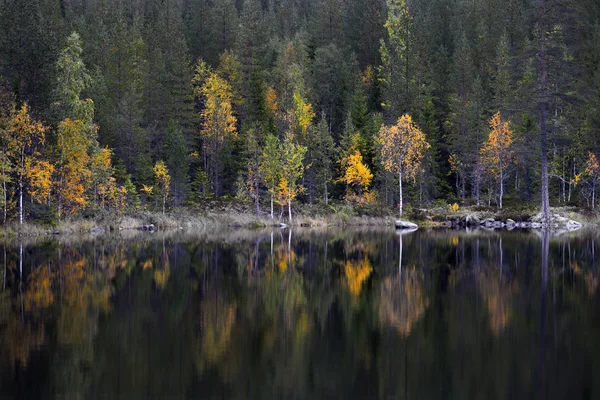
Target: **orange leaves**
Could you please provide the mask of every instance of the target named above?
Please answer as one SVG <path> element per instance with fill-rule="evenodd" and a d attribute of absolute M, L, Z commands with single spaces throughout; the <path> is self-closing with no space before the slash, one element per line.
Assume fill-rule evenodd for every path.
<path fill-rule="evenodd" d="M 93 142 L 93 137 L 96 128 L 80 120 L 72 120 L 68 118 L 59 124 L 58 135 L 58 147 L 60 155 L 58 169 L 57 195 L 59 204 L 59 218 L 63 209 L 69 213 L 75 212 L 87 204 L 88 199 L 86 192 L 92 180 L 92 172 L 90 168 L 91 160 L 89 150 Z"/>
<path fill-rule="evenodd" d="M 381 146 L 381 154 L 383 166 L 387 171 L 395 173 L 401 173 L 405 176 L 416 180 L 425 151 L 430 147 L 423 132 L 414 124 L 410 115 L 404 114 L 398 121 L 396 125 L 390 126 L 383 125 L 380 130 L 377 140 Z"/>
<path fill-rule="evenodd" d="M 586 161 L 586 168 L 585 170 L 586 174 L 597 180 L 600 176 L 600 164 L 597 159 L 597 158 L 594 153 L 589 152 L 588 154 L 588 158 Z"/>
<path fill-rule="evenodd" d="M 483 145 L 481 149 L 481 153 L 483 161 L 493 175 L 498 175 L 501 171 L 510 165 L 512 154 L 511 146 L 513 141 L 513 133 L 510 127 L 510 121 L 502 122 L 499 111 L 491 119 L 489 123 L 490 127 L 490 132 L 487 140 Z"/>
<path fill-rule="evenodd" d="M 278 110 L 277 98 L 277 94 L 274 88 L 270 87 L 269 86 L 266 90 L 266 107 L 268 111 L 274 114 L 276 114 Z"/>

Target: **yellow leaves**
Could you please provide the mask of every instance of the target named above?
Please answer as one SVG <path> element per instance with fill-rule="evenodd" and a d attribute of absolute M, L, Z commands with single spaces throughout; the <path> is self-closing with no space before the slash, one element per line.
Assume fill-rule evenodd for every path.
<path fill-rule="evenodd" d="M 457 213 L 458 212 L 460 207 L 458 203 L 453 203 L 455 204 L 450 204 L 448 205 L 450 212 L 455 213 Z"/>
<path fill-rule="evenodd" d="M 510 121 L 503 122 L 498 111 L 491 119 L 489 123 L 490 131 L 488 139 L 483 145 L 480 152 L 484 163 L 488 168 L 492 174 L 496 175 L 509 166 L 512 155 L 511 147 L 513 140 L 513 133 L 510 127 Z"/>
<path fill-rule="evenodd" d="M 415 179 L 420 171 L 420 167 L 425 151 L 431 147 L 427 142 L 424 133 L 414 124 L 410 115 L 406 114 L 399 118 L 397 124 L 392 126 L 382 126 L 378 135 L 377 140 L 381 146 L 381 150 L 382 164 L 387 171 L 395 173 L 402 173 L 404 176 Z"/>
<path fill-rule="evenodd" d="M 53 185 L 52 178 L 55 168 L 52 164 L 46 161 L 38 160 L 28 156 L 25 163 L 26 177 L 29 183 L 29 192 L 34 200 L 41 203 L 48 199 Z"/>
<path fill-rule="evenodd" d="M 125 187 L 117 185 L 116 180 L 113 176 L 110 176 L 106 182 L 98 185 L 98 194 L 100 198 L 102 206 L 107 205 L 113 208 L 118 214 L 127 206 L 126 202 L 127 190 Z"/>
<path fill-rule="evenodd" d="M 143 184 L 141 190 L 145 195 L 149 196 L 151 195 L 154 189 L 154 186 L 144 185 Z"/>
<path fill-rule="evenodd" d="M 294 142 L 292 134 L 288 133 L 282 147 L 282 158 L 281 175 L 277 190 L 279 197 L 279 201 L 291 203 L 303 189 L 297 182 L 302 177 L 305 167 L 303 163 L 307 148 Z"/>
<path fill-rule="evenodd" d="M 168 194 L 170 188 L 171 178 L 168 169 L 166 165 L 163 161 L 158 161 L 155 165 L 153 169 L 156 181 L 156 184 L 160 189 L 163 194 Z"/>
<path fill-rule="evenodd" d="M 354 185 L 363 188 L 368 188 L 373 178 L 373 175 L 367 165 L 363 161 L 363 157 L 359 150 L 356 151 L 341 161 L 345 169 L 344 175 L 339 180 L 351 186 Z"/>
<path fill-rule="evenodd" d="M 462 162 L 456 154 L 451 154 L 449 157 L 448 161 L 450 165 L 450 169 L 452 173 L 460 173 L 460 172 L 464 166 Z"/>
<path fill-rule="evenodd" d="M 162 197 L 162 208 L 163 214 L 165 213 L 166 201 L 170 191 L 171 178 L 166 164 L 162 161 L 158 161 L 155 165 L 153 169 L 155 177 L 156 182 L 156 186 L 160 189 Z"/>
<path fill-rule="evenodd" d="M 293 198 L 290 192 L 288 180 L 284 177 L 282 177 L 279 182 L 276 188 L 276 193 L 277 195 L 276 200 L 279 205 L 286 205 L 289 197 L 292 201 L 295 197 L 295 194 Z"/>
<path fill-rule="evenodd" d="M 232 111 L 232 102 L 233 96 L 231 87 L 227 81 L 214 72 L 211 72 L 202 87 L 201 92 L 205 100 L 205 107 L 201 114 L 203 123 L 201 133 L 206 139 L 220 143 L 225 140 L 228 136 L 236 136 L 237 132 L 236 128 L 237 120 Z"/>
<path fill-rule="evenodd" d="M 307 136 L 309 128 L 312 122 L 316 116 L 310 103 L 306 102 L 299 92 L 297 90 L 293 96 L 295 107 L 295 111 L 294 113 L 297 125 L 300 129 L 303 136 Z"/>
<path fill-rule="evenodd" d="M 358 296 L 360 293 L 364 282 L 368 279 L 372 272 L 372 267 L 369 259 L 366 257 L 361 260 L 357 261 L 347 261 L 344 265 L 344 270 L 348 287 L 350 292 L 353 296 Z"/>
<path fill-rule="evenodd" d="M 31 118 L 28 104 L 24 104 L 13 118 L 10 124 L 11 140 L 9 144 L 10 152 L 18 153 L 22 153 L 26 147 L 30 147 L 37 141 L 43 143 L 45 139 L 45 133 L 47 129 L 43 124 Z"/>

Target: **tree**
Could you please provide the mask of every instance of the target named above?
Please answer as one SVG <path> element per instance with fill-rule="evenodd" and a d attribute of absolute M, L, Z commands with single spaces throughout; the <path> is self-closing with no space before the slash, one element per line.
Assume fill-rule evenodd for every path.
<path fill-rule="evenodd" d="M 273 207 L 274 198 L 277 193 L 277 187 L 281 177 L 281 166 L 282 168 L 280 141 L 276 136 L 269 134 L 265 139 L 265 143 L 261 154 L 259 168 L 260 175 L 262 180 L 266 186 L 270 196 L 270 212 L 271 218 L 274 218 Z"/>
<path fill-rule="evenodd" d="M 359 201 L 362 201 L 363 190 L 367 190 L 373 178 L 371 171 L 364 161 L 360 148 L 360 132 L 355 132 L 350 139 L 351 143 L 350 147 L 340 161 L 342 169 L 342 176 L 340 177 L 340 181 L 346 184 L 349 192 L 349 187 L 356 187 L 358 190 Z"/>
<path fill-rule="evenodd" d="M 188 181 L 188 171 L 189 167 L 188 158 L 188 147 L 186 139 L 181 129 L 175 120 L 171 119 L 165 131 L 163 144 L 162 155 L 172 178 L 173 188 L 173 192 L 176 203 L 181 202 L 185 194 Z"/>
<path fill-rule="evenodd" d="M 403 179 L 412 178 L 414 181 L 420 170 L 424 152 L 430 147 L 423 132 L 414 124 L 410 115 L 406 114 L 399 118 L 397 124 L 392 126 L 383 125 L 380 130 L 377 140 L 381 147 L 381 151 L 380 155 L 383 166 L 387 171 L 398 174 L 399 183 L 399 206 L 400 216 L 402 216 L 403 210 L 403 198 L 402 183 Z"/>
<path fill-rule="evenodd" d="M 88 72 L 82 58 L 83 46 L 81 39 L 78 33 L 74 32 L 67 38 L 66 45 L 60 53 L 57 63 L 57 87 L 56 94 L 57 100 L 56 104 L 61 111 L 62 117 L 68 117 L 89 121 L 93 114 L 93 103 L 90 99 L 80 100 L 80 94 L 91 85 L 92 81 L 91 77 Z"/>
<path fill-rule="evenodd" d="M 288 133 L 283 143 L 281 151 L 282 164 L 281 167 L 281 175 L 278 187 L 278 196 L 280 200 L 280 204 L 284 204 L 288 206 L 288 213 L 290 224 L 292 221 L 292 216 L 291 203 L 304 188 L 297 182 L 302 177 L 305 168 L 304 163 L 304 158 L 307 151 L 306 147 L 296 143 L 293 134 Z"/>
<path fill-rule="evenodd" d="M 62 217 L 65 211 L 73 213 L 85 206 L 88 201 L 87 190 L 92 184 L 91 158 L 89 151 L 93 144 L 93 135 L 89 130 L 95 130 L 95 126 L 88 124 L 81 120 L 74 120 L 67 118 L 59 124 L 57 135 L 57 150 L 58 154 L 56 191 L 58 218 Z"/>
<path fill-rule="evenodd" d="M 354 186 L 358 187 L 358 192 L 359 198 L 362 198 L 363 190 L 367 190 L 372 180 L 373 175 L 367 165 L 363 161 L 363 157 L 359 150 L 356 150 L 355 152 L 342 161 L 345 168 L 345 173 L 340 180 L 350 186 Z"/>
<path fill-rule="evenodd" d="M 196 69 L 195 82 L 202 82 L 196 91 L 197 96 L 203 100 L 204 108 L 201 114 L 202 125 L 201 130 L 201 136 L 203 140 L 203 147 L 204 171 L 209 171 L 209 176 L 216 196 L 220 196 L 220 183 L 222 150 L 226 139 L 237 136 L 237 118 L 233 115 L 232 104 L 233 95 L 231 87 L 228 82 L 216 73 L 211 71 L 201 61 Z"/>
<path fill-rule="evenodd" d="M 44 144 L 47 129 L 42 123 L 31 118 L 28 105 L 24 104 L 14 116 L 11 122 L 10 127 L 11 136 L 9 144 L 9 157 L 16 171 L 19 197 L 19 224 L 22 224 L 24 219 L 23 198 L 25 181 L 27 176 L 27 167 L 30 162 L 30 158 L 39 156 L 38 146 Z"/>
<path fill-rule="evenodd" d="M 47 161 L 32 158 L 28 158 L 26 162 L 26 175 L 29 187 L 28 191 L 32 199 L 33 200 L 39 203 L 47 202 L 49 203 L 52 186 L 53 185 L 52 176 L 55 170 L 54 165 Z"/>
<path fill-rule="evenodd" d="M 512 156 L 512 151 L 511 147 L 513 140 L 513 133 L 510 127 L 510 121 L 503 122 L 498 111 L 491 119 L 489 124 L 491 130 L 489 134 L 488 139 L 481 148 L 481 153 L 483 161 L 491 175 L 498 177 L 499 189 L 499 208 L 502 209 L 502 203 L 504 192 L 504 188 L 505 172 L 510 164 Z"/>
<path fill-rule="evenodd" d="M 90 161 L 91 165 L 90 166 L 92 180 L 94 204 L 96 206 L 98 202 L 98 198 L 102 190 L 103 186 L 107 184 L 113 173 L 113 169 L 111 163 L 112 151 L 107 148 L 103 148 L 93 154 Z"/>
<path fill-rule="evenodd" d="M 169 195 L 171 183 L 171 178 L 167 165 L 162 161 L 158 161 L 155 165 L 153 169 L 155 177 L 156 186 L 160 192 L 162 200 L 162 213 L 165 214 L 166 205 L 166 201 Z"/>
<path fill-rule="evenodd" d="M 321 185 L 323 189 L 323 198 L 326 205 L 328 204 L 329 198 L 329 183 L 332 179 L 332 167 L 335 157 L 336 150 L 334 141 L 330 131 L 329 125 L 323 112 L 321 119 L 317 125 L 314 135 L 313 146 L 314 148 L 312 158 L 311 168 L 316 178 L 317 184 Z"/>
<path fill-rule="evenodd" d="M 594 153 L 588 152 L 588 158 L 586 161 L 586 166 L 585 173 L 590 177 L 591 195 L 592 193 L 591 204 L 593 210 L 595 207 L 595 191 L 596 187 L 600 181 L 600 165 Z"/>
<path fill-rule="evenodd" d="M 413 16 L 405 0 L 388 0 L 388 15 L 385 25 L 387 32 L 387 41 L 381 40 L 380 51 L 382 62 L 381 73 L 382 87 L 384 94 L 387 117 L 392 120 L 398 117 L 399 113 L 407 113 L 415 111 L 413 106 L 415 103 L 418 87 L 414 78 L 418 71 L 416 67 L 418 64 L 416 46 L 415 24 Z"/>

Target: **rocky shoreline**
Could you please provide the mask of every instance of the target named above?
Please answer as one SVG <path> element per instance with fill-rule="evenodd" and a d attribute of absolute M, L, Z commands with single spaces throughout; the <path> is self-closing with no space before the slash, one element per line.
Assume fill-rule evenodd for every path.
<path fill-rule="evenodd" d="M 509 218 L 505 219 L 501 219 L 489 218 L 481 219 L 475 214 L 451 218 L 440 223 L 440 226 L 448 228 L 472 228 L 476 227 L 488 229 L 543 229 L 547 228 L 552 229 L 564 229 L 572 231 L 579 229 L 583 226 L 581 223 L 562 216 L 558 214 L 552 214 L 549 223 L 545 222 L 541 213 L 526 220 L 517 221 Z"/>

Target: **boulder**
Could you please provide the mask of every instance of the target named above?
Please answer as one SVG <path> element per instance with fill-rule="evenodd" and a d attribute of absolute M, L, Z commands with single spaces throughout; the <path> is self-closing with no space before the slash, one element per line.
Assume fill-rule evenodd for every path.
<path fill-rule="evenodd" d="M 99 227 L 94 227 L 90 229 L 90 234 L 94 234 L 94 235 L 98 234 L 102 234 L 106 232 L 105 231 L 103 228 Z"/>
<path fill-rule="evenodd" d="M 582 228 L 582 224 L 578 222 L 571 220 L 569 220 L 566 225 L 566 228 L 570 231 L 576 230 Z"/>
<path fill-rule="evenodd" d="M 482 221 L 481 221 L 480 225 L 482 225 L 488 227 L 493 227 L 496 221 L 492 218 L 487 218 Z"/>
<path fill-rule="evenodd" d="M 395 223 L 395 225 L 396 229 L 401 230 L 413 230 L 418 228 L 418 225 L 408 221 L 397 220 Z"/>
<path fill-rule="evenodd" d="M 480 220 L 476 215 L 472 214 L 468 215 L 467 215 L 465 219 L 465 222 L 467 226 L 476 226 L 480 224 Z"/>

